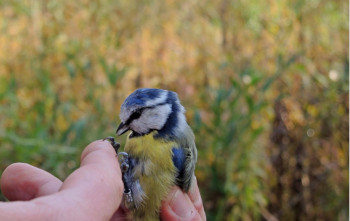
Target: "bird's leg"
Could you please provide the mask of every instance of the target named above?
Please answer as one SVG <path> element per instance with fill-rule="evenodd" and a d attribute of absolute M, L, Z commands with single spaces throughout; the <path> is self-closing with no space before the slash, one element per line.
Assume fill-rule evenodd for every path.
<path fill-rule="evenodd" d="M 118 151 L 120 147 L 120 144 L 114 140 L 116 139 L 110 136 L 105 138 L 104 137 L 103 141 L 107 140 L 107 141 L 111 142 L 110 143 L 113 147 L 116 152 L 117 155 L 118 153 Z"/>
<path fill-rule="evenodd" d="M 133 207 L 133 200 L 130 187 L 129 186 L 126 180 L 126 173 L 128 172 L 129 166 L 129 158 L 127 153 L 126 152 L 122 152 L 118 153 L 119 147 L 120 149 L 120 144 L 117 142 L 116 142 L 114 137 L 109 136 L 109 137 L 104 138 L 103 140 L 106 140 L 110 142 L 116 152 L 120 162 L 120 166 L 122 173 L 122 179 L 124 186 L 124 194 L 126 206 L 129 208 Z"/>
<path fill-rule="evenodd" d="M 122 175 L 122 179 L 124 186 L 124 193 L 125 203 L 128 209 L 134 207 L 133 199 L 132 195 L 131 190 L 128 183 L 126 179 L 126 173 L 128 172 L 129 168 L 129 157 L 127 153 L 125 152 L 119 152 L 118 155 L 121 166 Z"/>

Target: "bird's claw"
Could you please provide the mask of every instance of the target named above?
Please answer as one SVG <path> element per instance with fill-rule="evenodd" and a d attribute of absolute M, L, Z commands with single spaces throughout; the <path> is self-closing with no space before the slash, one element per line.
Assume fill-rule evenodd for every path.
<path fill-rule="evenodd" d="M 129 166 L 129 164 L 128 164 L 125 162 L 121 164 L 121 170 L 124 174 L 127 170 L 128 172 Z"/>
<path fill-rule="evenodd" d="M 122 156 L 124 158 L 122 159 L 127 159 L 128 157 L 128 153 L 124 152 L 120 152 L 119 154 L 118 152 L 118 156 Z"/>
<path fill-rule="evenodd" d="M 129 167 L 129 158 L 127 153 L 125 152 L 122 152 L 118 153 L 118 155 L 121 166 L 120 165 L 122 173 L 126 173 L 128 171 Z"/>
<path fill-rule="evenodd" d="M 104 138 L 103 141 L 107 140 L 107 142 L 108 140 L 118 155 L 118 151 L 120 147 L 120 143 L 116 142 L 114 137 L 109 136 L 109 137 Z"/>

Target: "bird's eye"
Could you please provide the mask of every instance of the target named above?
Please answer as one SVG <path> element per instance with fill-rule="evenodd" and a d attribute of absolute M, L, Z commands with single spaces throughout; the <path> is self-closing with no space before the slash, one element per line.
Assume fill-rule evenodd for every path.
<path fill-rule="evenodd" d="M 141 116 L 142 112 L 142 109 L 138 109 L 140 110 L 137 110 L 131 114 L 131 115 L 125 123 L 127 125 L 129 125 L 133 120 L 137 119 Z"/>
<path fill-rule="evenodd" d="M 137 119 L 141 116 L 141 111 L 137 111 L 133 113 L 132 114 L 129 119 L 131 119 L 131 121 Z"/>

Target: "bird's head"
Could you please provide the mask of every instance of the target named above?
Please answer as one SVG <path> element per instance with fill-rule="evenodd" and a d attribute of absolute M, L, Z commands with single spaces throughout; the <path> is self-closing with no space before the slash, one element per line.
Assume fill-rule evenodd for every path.
<path fill-rule="evenodd" d="M 166 136 L 176 136 L 183 128 L 186 124 L 186 120 L 184 114 L 185 111 L 178 98 L 177 94 L 174 92 L 160 89 L 142 88 L 143 89 L 138 89 L 128 96 L 122 105 L 120 115 L 121 122 L 116 132 L 118 136 L 123 134 L 129 130 L 133 132 L 132 136 L 138 136 L 150 133 L 155 130 Z"/>

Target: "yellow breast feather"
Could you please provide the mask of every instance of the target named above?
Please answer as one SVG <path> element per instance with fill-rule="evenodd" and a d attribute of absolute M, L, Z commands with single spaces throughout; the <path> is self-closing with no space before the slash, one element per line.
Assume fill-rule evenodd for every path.
<path fill-rule="evenodd" d="M 138 137 L 128 137 L 125 147 L 125 150 L 131 158 L 138 159 L 138 164 L 133 169 L 134 179 L 139 181 L 143 192 L 144 198 L 142 205 L 138 205 L 137 209 L 133 214 L 132 220 L 139 220 L 138 216 L 145 220 L 159 220 L 158 210 L 161 206 L 161 202 L 169 191 L 169 190 L 175 183 L 175 178 L 174 173 L 177 172 L 172 160 L 172 148 L 179 146 L 175 142 L 171 142 L 160 139 L 155 139 L 154 136 L 158 133 L 155 131 L 150 134 Z M 144 217 L 144 213 L 148 215 L 148 217 Z M 154 213 L 150 213 L 149 211 L 154 211 Z"/>

